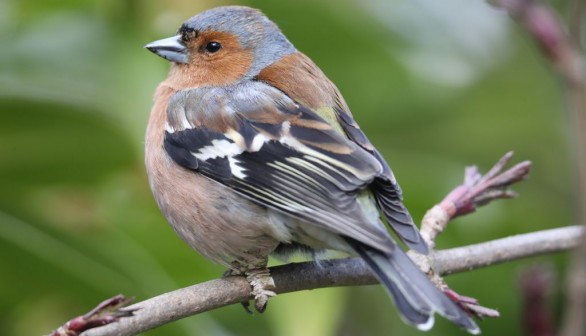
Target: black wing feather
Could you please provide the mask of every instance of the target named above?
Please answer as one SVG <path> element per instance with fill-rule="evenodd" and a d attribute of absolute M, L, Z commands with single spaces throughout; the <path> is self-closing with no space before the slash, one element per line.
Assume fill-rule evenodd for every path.
<path fill-rule="evenodd" d="M 368 151 L 380 162 L 383 167 L 383 172 L 373 180 L 371 188 L 374 192 L 376 199 L 390 227 L 401 239 L 406 244 L 411 248 L 426 255 L 429 251 L 427 245 L 421 236 L 411 216 L 402 201 L 402 193 L 399 185 L 396 181 L 390 168 L 382 156 L 374 147 L 353 119 L 350 114 L 338 108 L 339 121 L 348 137 L 354 141 L 363 148 Z"/>
<path fill-rule="evenodd" d="M 369 153 L 329 126 L 327 122 L 310 109 L 295 103 L 281 92 L 265 84 L 259 84 L 254 87 L 246 87 L 249 99 L 246 94 L 222 93 L 220 87 L 195 89 L 176 94 L 171 100 L 168 112 L 174 114 L 165 137 L 165 148 L 170 157 L 184 167 L 195 170 L 210 178 L 222 183 L 258 203 L 323 227 L 344 236 L 348 236 L 376 249 L 388 253 L 394 249 L 390 236 L 378 219 L 368 218 L 357 201 L 358 196 L 382 170 L 380 163 Z M 200 119 L 220 114 L 225 110 L 232 111 L 233 115 L 220 117 L 230 121 L 231 130 L 217 131 L 204 126 Z M 231 97 L 231 100 L 217 101 L 213 104 L 196 105 L 192 101 L 202 101 L 202 97 Z M 267 113 L 263 114 L 263 109 L 272 109 Z"/>

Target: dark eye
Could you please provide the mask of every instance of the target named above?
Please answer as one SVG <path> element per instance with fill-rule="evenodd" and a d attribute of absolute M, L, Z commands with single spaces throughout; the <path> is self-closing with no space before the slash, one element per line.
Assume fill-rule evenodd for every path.
<path fill-rule="evenodd" d="M 212 41 L 214 42 L 210 42 L 205 46 L 205 50 L 211 53 L 214 53 L 221 49 L 221 44 L 218 42 Z"/>

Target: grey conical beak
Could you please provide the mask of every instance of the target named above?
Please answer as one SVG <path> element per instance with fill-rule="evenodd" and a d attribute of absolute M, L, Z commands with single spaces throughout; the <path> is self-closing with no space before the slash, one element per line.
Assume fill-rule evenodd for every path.
<path fill-rule="evenodd" d="M 156 54 L 161 57 L 170 61 L 178 63 L 188 63 L 189 59 L 188 51 L 186 47 L 181 40 L 181 35 L 177 35 L 175 36 L 155 41 L 145 45 L 145 48 Z"/>

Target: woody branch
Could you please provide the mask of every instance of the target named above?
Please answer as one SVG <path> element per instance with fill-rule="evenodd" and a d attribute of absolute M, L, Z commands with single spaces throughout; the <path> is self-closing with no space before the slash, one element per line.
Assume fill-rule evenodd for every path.
<path fill-rule="evenodd" d="M 244 301 L 250 299 L 250 286 L 244 277 L 228 277 L 202 283 L 160 295 L 135 304 L 126 308 L 135 311 L 133 316 L 122 318 L 117 322 L 84 332 L 81 336 L 121 336 L 134 335 L 183 318 Z M 434 266 L 441 276 L 471 270 L 521 258 L 567 250 L 577 246 L 584 231 L 578 225 L 515 236 L 479 244 L 445 250 L 437 251 L 434 256 Z M 310 262 L 290 264 L 271 268 L 271 273 L 276 283 L 276 292 L 280 294 L 304 290 L 330 287 L 370 285 L 378 282 L 361 259 L 338 259 L 327 261 L 326 268 Z"/>

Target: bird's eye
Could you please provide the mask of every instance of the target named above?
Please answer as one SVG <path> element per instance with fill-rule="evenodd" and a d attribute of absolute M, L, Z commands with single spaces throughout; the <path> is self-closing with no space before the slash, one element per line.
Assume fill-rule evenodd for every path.
<path fill-rule="evenodd" d="M 220 50 L 221 48 L 221 44 L 218 42 L 212 41 L 214 42 L 210 42 L 205 46 L 205 50 L 211 53 L 214 53 Z"/>

